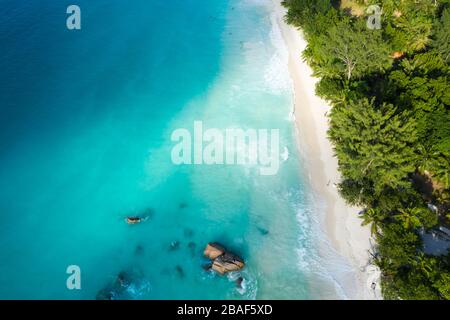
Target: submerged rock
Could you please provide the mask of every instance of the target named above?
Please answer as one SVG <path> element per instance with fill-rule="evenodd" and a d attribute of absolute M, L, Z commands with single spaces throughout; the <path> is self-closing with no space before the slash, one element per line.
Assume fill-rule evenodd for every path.
<path fill-rule="evenodd" d="M 141 245 L 137 245 L 135 249 L 135 255 L 138 255 L 139 256 L 143 254 L 144 250 L 143 246 Z"/>
<path fill-rule="evenodd" d="M 189 238 L 193 236 L 194 232 L 192 229 L 186 228 L 184 231 L 184 235 L 185 237 L 189 237 Z"/>
<path fill-rule="evenodd" d="M 184 277 L 184 272 L 181 266 L 177 265 L 175 268 L 176 271 L 178 276 L 182 278 Z"/>
<path fill-rule="evenodd" d="M 188 245 L 188 249 L 189 247 L 192 256 L 196 255 L 195 254 L 196 244 L 193 242 L 189 242 Z"/>
<path fill-rule="evenodd" d="M 183 202 L 179 204 L 179 209 L 182 209 L 187 208 L 188 205 L 186 205 L 188 204 Z"/>
<path fill-rule="evenodd" d="M 107 288 L 100 290 L 96 296 L 96 300 L 114 300 L 114 293 L 110 290 Z"/>
<path fill-rule="evenodd" d="M 238 277 L 240 278 L 236 279 L 236 287 L 240 289 L 242 288 L 242 286 L 244 279 L 243 277 Z"/>
<path fill-rule="evenodd" d="M 202 267 L 205 271 L 207 271 L 211 270 L 212 266 L 212 264 L 210 263 L 206 264 L 203 264 Z"/>
<path fill-rule="evenodd" d="M 128 289 L 140 282 L 143 278 L 143 274 L 139 271 L 133 269 L 128 271 L 121 271 L 113 281 L 107 284 L 104 288 L 100 290 L 96 296 L 96 300 L 106 300 L 125 299 L 129 298 L 129 294 Z"/>
<path fill-rule="evenodd" d="M 126 271 L 121 271 L 117 277 L 116 279 L 117 285 L 118 285 L 125 288 L 129 286 L 131 283 L 131 281 L 129 276 Z"/>

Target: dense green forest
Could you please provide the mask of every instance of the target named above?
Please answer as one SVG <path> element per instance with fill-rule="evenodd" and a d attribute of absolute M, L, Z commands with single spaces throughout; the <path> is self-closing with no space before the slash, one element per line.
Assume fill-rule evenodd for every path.
<path fill-rule="evenodd" d="M 422 232 L 439 232 L 439 226 L 450 226 L 450 111 L 450 0 L 348 0 L 344 1 L 316 0 L 286 0 L 282 4 L 288 8 L 287 22 L 301 29 L 309 45 L 302 55 L 321 79 L 316 88 L 316 93 L 332 104 L 329 135 L 335 149 L 342 178 L 339 188 L 342 195 L 349 203 L 366 208 L 361 212 L 362 223 L 370 226 L 377 243 L 371 254 L 374 262 L 382 271 L 382 291 L 385 299 L 450 299 L 450 254 L 437 256 L 426 254 L 423 249 Z M 382 10 L 380 18 L 381 27 L 373 28 L 366 23 L 373 20 L 373 13 L 366 9 L 376 3 Z"/>

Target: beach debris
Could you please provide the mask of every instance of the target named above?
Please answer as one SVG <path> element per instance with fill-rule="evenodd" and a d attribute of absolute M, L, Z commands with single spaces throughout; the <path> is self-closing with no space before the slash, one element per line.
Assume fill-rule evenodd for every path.
<path fill-rule="evenodd" d="M 212 260 L 211 270 L 212 269 L 222 275 L 228 272 L 237 271 L 243 268 L 245 264 L 243 260 L 238 256 L 232 253 L 227 251 L 223 246 L 215 242 L 212 242 L 207 245 L 204 251 L 205 256 Z"/>

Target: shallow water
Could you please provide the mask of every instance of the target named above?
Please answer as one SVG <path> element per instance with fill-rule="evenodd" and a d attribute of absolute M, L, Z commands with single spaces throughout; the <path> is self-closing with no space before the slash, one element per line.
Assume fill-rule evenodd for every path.
<path fill-rule="evenodd" d="M 318 212 L 322 205 L 307 183 L 296 142 L 294 124 L 290 118 L 293 102 L 285 48 L 267 0 L 180 1 L 138 0 L 134 1 L 78 0 L 82 13 L 82 31 L 68 31 L 65 27 L 65 7 L 55 0 L 41 2 L 0 0 L 4 14 L 0 17 L 1 69 L 0 84 L 0 298 L 51 299 L 94 299 L 98 292 L 114 282 L 119 272 L 126 270 L 133 284 L 114 297 L 124 299 L 301 299 L 347 297 L 338 284 L 348 272 L 345 262 L 331 251 L 323 252 L 323 239 Z M 174 166 L 171 161 L 171 132 L 178 128 L 192 129 L 195 120 L 201 120 L 207 128 L 279 129 L 284 159 L 276 176 L 261 176 L 257 166 L 199 165 Z M 243 289 L 236 289 L 237 274 L 222 277 L 203 270 L 202 248 L 210 241 L 219 241 L 246 260 Z M 82 290 L 66 289 L 66 267 L 74 264 L 80 266 Z M 143 224 L 131 226 L 123 222 L 126 215 L 138 215 L 144 212 L 149 216 Z"/>

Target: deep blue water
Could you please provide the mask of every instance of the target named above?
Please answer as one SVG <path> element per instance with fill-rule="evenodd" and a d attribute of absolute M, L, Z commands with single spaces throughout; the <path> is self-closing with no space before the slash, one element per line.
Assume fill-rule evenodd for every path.
<path fill-rule="evenodd" d="M 277 298 L 302 299 L 332 296 L 335 289 L 332 281 L 317 279 L 319 260 L 314 238 L 313 197 L 304 181 L 295 141 L 295 131 L 289 116 L 292 106 L 289 79 L 271 18 L 268 1 L 194 0 L 75 1 L 82 11 L 82 30 L 66 30 L 66 8 L 73 2 L 49 0 L 0 0 L 0 186 L 0 298 L 51 299 L 94 299 L 99 291 L 114 282 L 119 272 L 126 271 L 134 284 L 116 298 L 229 299 Z M 177 128 L 191 128 L 194 120 L 202 120 L 208 127 L 280 128 L 282 144 L 290 154 L 276 176 L 259 176 L 252 168 L 232 166 L 174 166 L 170 159 L 170 133 Z M 202 251 L 208 241 L 220 241 L 244 258 L 247 264 L 242 274 L 246 289 L 238 291 L 232 277 L 221 277 L 204 271 Z M 80 266 L 82 290 L 66 289 L 66 267 L 74 264 Z M 140 225 L 130 226 L 123 221 L 126 216 L 151 211 L 149 219 Z"/>

